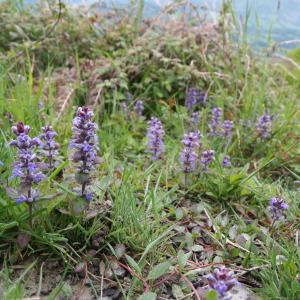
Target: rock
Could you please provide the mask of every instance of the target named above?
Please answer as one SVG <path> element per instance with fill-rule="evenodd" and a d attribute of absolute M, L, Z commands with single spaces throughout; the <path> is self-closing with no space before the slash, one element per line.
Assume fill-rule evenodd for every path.
<path fill-rule="evenodd" d="M 240 285 L 233 287 L 228 293 L 229 296 L 230 294 L 231 300 L 260 300 L 261 298 L 259 297 L 251 290 L 245 285 L 244 284 L 240 284 Z"/>
<path fill-rule="evenodd" d="M 72 297 L 71 300 L 82 300 L 93 299 L 91 291 L 88 287 L 84 286 L 81 285 L 83 284 L 78 284 L 72 288 L 74 292 Z"/>

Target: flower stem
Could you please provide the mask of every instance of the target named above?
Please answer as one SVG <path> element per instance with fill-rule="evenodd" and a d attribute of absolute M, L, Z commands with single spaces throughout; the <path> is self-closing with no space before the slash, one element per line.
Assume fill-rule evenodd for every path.
<path fill-rule="evenodd" d="M 33 208 L 33 204 L 31 203 L 30 202 L 28 207 L 29 209 L 29 223 L 31 229 L 33 226 L 33 220 L 32 216 Z"/>
<path fill-rule="evenodd" d="M 32 214 L 33 210 L 33 206 L 32 202 L 30 202 L 28 203 L 29 217 L 29 224 L 31 229 L 33 226 L 33 219 Z M 28 191 L 28 199 L 32 198 L 31 197 L 31 186 Z"/>
<path fill-rule="evenodd" d="M 85 193 L 86 183 L 82 183 L 82 186 L 81 193 L 83 197 Z"/>

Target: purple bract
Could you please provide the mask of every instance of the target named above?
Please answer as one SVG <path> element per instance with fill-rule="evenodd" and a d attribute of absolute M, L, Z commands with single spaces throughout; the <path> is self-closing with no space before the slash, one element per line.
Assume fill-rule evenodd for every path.
<path fill-rule="evenodd" d="M 212 162 L 214 160 L 215 154 L 214 150 L 206 150 L 208 151 L 203 151 L 201 156 L 200 161 L 205 171 L 207 171 L 209 166 Z"/>
<path fill-rule="evenodd" d="M 231 161 L 230 156 L 226 155 L 227 156 L 224 156 L 222 163 L 222 167 L 225 168 L 231 167 L 232 163 L 231 165 Z"/>
<path fill-rule="evenodd" d="M 226 299 L 231 299 L 227 297 L 227 292 L 231 290 L 235 285 L 239 285 L 238 279 L 234 278 L 234 272 L 224 267 L 220 267 L 222 268 L 216 268 L 213 273 L 206 276 L 206 278 L 210 287 L 218 292 L 219 296 L 219 299 L 225 300 Z"/>
<path fill-rule="evenodd" d="M 271 136 L 272 130 L 272 122 L 273 118 L 272 116 L 268 114 L 264 114 L 259 118 L 256 126 L 256 130 L 259 136 L 263 139 L 265 139 Z"/>
<path fill-rule="evenodd" d="M 288 208 L 289 207 L 287 203 L 282 198 L 278 197 L 273 197 L 275 198 L 271 198 L 268 209 L 274 222 L 279 220 L 283 220 L 284 218 L 284 213 Z"/>

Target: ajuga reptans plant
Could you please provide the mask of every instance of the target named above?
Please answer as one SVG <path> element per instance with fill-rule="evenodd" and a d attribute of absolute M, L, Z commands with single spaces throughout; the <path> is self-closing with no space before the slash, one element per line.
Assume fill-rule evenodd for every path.
<path fill-rule="evenodd" d="M 218 107 L 214 107 L 212 110 L 212 114 L 211 119 L 209 125 L 210 131 L 210 135 L 213 136 L 217 136 L 220 134 L 221 124 L 222 109 Z"/>
<path fill-rule="evenodd" d="M 219 296 L 218 299 L 226 300 L 230 300 L 232 298 L 228 295 L 228 291 L 230 291 L 235 285 L 239 285 L 238 279 L 234 278 L 234 272 L 224 267 L 220 267 L 222 268 L 216 268 L 213 273 L 206 276 L 209 285 L 212 289 L 216 290 Z"/>
<path fill-rule="evenodd" d="M 189 111 L 192 111 L 195 106 L 199 104 L 202 105 L 204 105 L 206 100 L 206 95 L 198 89 L 196 88 L 191 88 L 187 89 L 185 101 L 185 105 Z"/>
<path fill-rule="evenodd" d="M 193 128 L 197 128 L 199 126 L 200 120 L 200 113 L 199 111 L 195 111 L 197 112 L 193 112 L 191 115 L 190 120 L 190 126 Z"/>
<path fill-rule="evenodd" d="M 190 173 L 196 169 L 197 159 L 198 161 L 198 155 L 197 151 L 200 146 L 200 132 L 198 131 L 196 132 L 190 132 L 186 134 L 185 133 L 182 141 L 183 147 L 183 148 L 181 152 L 180 153 L 179 160 L 182 166 L 183 172 L 186 174 Z"/>
<path fill-rule="evenodd" d="M 139 116 L 142 116 L 144 111 L 144 105 L 143 101 L 139 100 L 137 100 L 134 105 L 134 109 L 135 113 Z"/>
<path fill-rule="evenodd" d="M 226 139 L 230 139 L 232 135 L 233 131 L 233 121 L 229 120 L 225 120 L 222 125 L 221 128 L 222 126 L 222 133 L 223 137 L 228 138 Z"/>
<path fill-rule="evenodd" d="M 208 151 L 203 151 L 201 155 L 200 161 L 203 167 L 203 169 L 205 172 L 209 170 L 209 167 L 210 165 L 213 161 L 215 157 L 215 153 L 214 150 L 206 150 Z"/>
<path fill-rule="evenodd" d="M 160 120 L 154 117 L 151 117 L 151 119 L 148 123 L 148 129 L 147 133 L 148 143 L 147 145 L 148 147 L 147 151 L 152 154 L 151 158 L 154 162 L 155 161 L 161 158 L 165 148 L 164 149 L 164 145 L 163 138 L 165 133 L 162 125 Z"/>
<path fill-rule="evenodd" d="M 259 117 L 258 121 L 256 125 L 256 130 L 258 134 L 261 139 L 266 139 L 270 137 L 272 132 L 273 117 L 267 113 Z"/>
<path fill-rule="evenodd" d="M 13 132 L 16 136 L 16 139 L 10 142 L 10 146 L 18 148 L 18 151 L 16 161 L 13 165 L 13 169 L 11 178 L 20 178 L 20 186 L 18 192 L 18 198 L 16 199 L 16 203 L 21 203 L 25 202 L 29 205 L 30 223 L 32 226 L 32 206 L 34 201 L 38 200 L 39 196 L 39 191 L 37 185 L 41 182 L 44 177 L 43 173 L 40 170 L 40 164 L 37 160 L 37 157 L 35 151 L 38 146 L 41 145 L 40 139 L 36 137 L 32 139 L 29 135 L 30 130 L 30 126 L 24 125 L 21 121 L 11 128 Z"/>
<path fill-rule="evenodd" d="M 273 224 L 277 221 L 283 220 L 285 217 L 284 215 L 286 210 L 289 208 L 288 204 L 285 202 L 283 198 L 278 197 L 274 197 L 270 200 L 268 209 L 271 215 L 273 221 L 272 225 Z"/>
<path fill-rule="evenodd" d="M 58 153 L 57 149 L 59 148 L 59 144 L 55 141 L 55 136 L 56 138 L 57 134 L 53 129 L 51 126 L 47 125 L 41 128 L 43 132 L 39 137 L 41 141 L 40 148 L 42 150 L 42 154 L 46 157 L 47 161 L 47 166 L 50 170 L 54 168 L 55 166 L 55 160 Z"/>
<path fill-rule="evenodd" d="M 93 197 L 93 194 L 87 190 L 87 189 L 91 182 L 91 174 L 99 162 L 99 159 L 97 155 L 98 147 L 98 140 L 96 132 L 97 130 L 97 125 L 92 121 L 94 116 L 93 112 L 89 108 L 85 107 L 79 107 L 76 114 L 75 118 L 73 120 L 72 132 L 73 132 L 72 138 L 69 147 L 74 150 L 71 156 L 71 160 L 76 164 L 76 174 L 75 176 L 77 183 L 81 185 L 81 189 L 79 193 L 81 197 L 89 201 L 91 201 Z"/>
<path fill-rule="evenodd" d="M 225 168 L 231 167 L 232 163 L 231 165 L 231 161 L 230 156 L 226 155 L 225 155 L 222 162 L 222 167 Z"/>

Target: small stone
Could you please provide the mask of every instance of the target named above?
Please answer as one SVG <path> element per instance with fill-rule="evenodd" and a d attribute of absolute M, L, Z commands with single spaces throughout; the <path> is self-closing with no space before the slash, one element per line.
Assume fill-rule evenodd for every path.
<path fill-rule="evenodd" d="M 124 254 L 126 250 L 126 248 L 124 244 L 118 244 L 115 246 L 115 250 L 114 248 L 117 257 L 118 259 L 122 257 Z"/>

